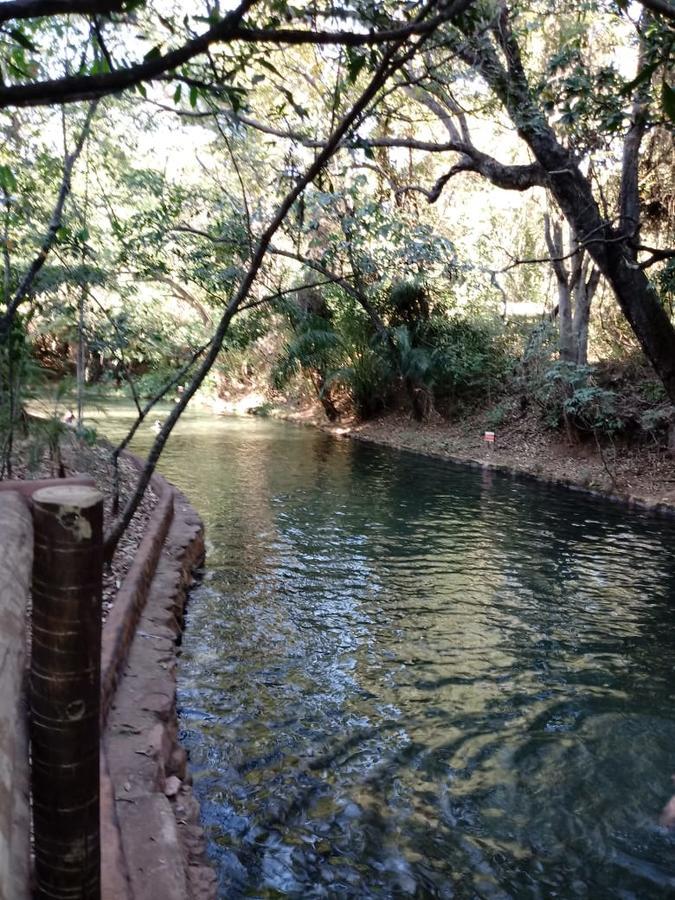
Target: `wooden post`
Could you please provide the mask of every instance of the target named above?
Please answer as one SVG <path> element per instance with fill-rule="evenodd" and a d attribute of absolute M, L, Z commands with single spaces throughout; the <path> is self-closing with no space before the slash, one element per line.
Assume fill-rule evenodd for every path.
<path fill-rule="evenodd" d="M 36 882 L 35 896 L 43 900 L 100 900 L 99 776 L 101 603 L 103 506 L 101 493 L 88 486 L 54 486 L 41 489 L 33 495 L 34 542 L 31 686 L 31 710 L 32 784 Z"/>
<path fill-rule="evenodd" d="M 0 496 L 0 900 L 27 900 L 29 893 L 30 818 L 29 814 L 27 716 L 25 692 L 26 638 L 26 611 L 30 582 L 33 541 L 32 524 L 27 504 L 17 493 L 3 492 Z"/>

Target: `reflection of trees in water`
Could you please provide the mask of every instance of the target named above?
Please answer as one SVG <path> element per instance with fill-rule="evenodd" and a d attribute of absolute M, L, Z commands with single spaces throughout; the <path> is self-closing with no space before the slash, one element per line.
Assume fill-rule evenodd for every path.
<path fill-rule="evenodd" d="M 631 769 L 630 740 L 624 759 L 598 742 L 602 733 L 621 734 L 620 717 L 644 722 L 641 705 L 664 717 L 673 637 L 664 628 L 674 576 L 672 529 L 570 495 L 450 467 L 437 462 L 275 425 L 249 423 L 238 436 L 208 440 L 208 462 L 194 459 L 193 490 L 209 492 L 208 534 L 219 541 L 211 607 L 203 620 L 224 663 L 198 676 L 209 685 L 213 720 L 195 740 L 208 746 L 217 833 L 245 866 L 240 892 L 268 882 L 269 867 L 290 865 L 298 885 L 341 885 L 342 896 L 393 895 L 411 888 L 438 897 L 452 880 L 456 898 L 526 890 L 533 877 L 548 886 L 596 866 L 592 827 L 604 805 L 616 811 L 611 786 L 598 769 Z M 574 858 L 560 847 L 583 832 L 589 846 Z M 593 794 L 593 808 L 578 809 L 578 794 Z M 636 795 L 650 772 L 624 784 Z M 654 727 L 663 741 L 664 724 Z"/>

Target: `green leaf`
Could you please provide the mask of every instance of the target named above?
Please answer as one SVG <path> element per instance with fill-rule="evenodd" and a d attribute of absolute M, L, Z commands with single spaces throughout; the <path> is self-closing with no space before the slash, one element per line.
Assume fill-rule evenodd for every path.
<path fill-rule="evenodd" d="M 182 84 L 178 84 L 176 88 L 174 93 L 173 98 L 174 103 L 178 104 L 180 102 L 182 94 Z"/>
<path fill-rule="evenodd" d="M 644 67 L 633 80 L 626 84 L 621 90 L 621 95 L 624 96 L 630 95 L 637 87 L 649 79 L 650 79 L 654 72 L 658 67 L 662 61 L 658 60 Z"/>
<path fill-rule="evenodd" d="M 110 71 L 109 64 L 105 58 L 101 58 L 93 61 L 93 62 L 90 68 L 90 73 L 91 75 L 106 73 Z"/>
<path fill-rule="evenodd" d="M 349 81 L 353 84 L 366 63 L 366 59 L 365 55 L 356 51 L 352 48 L 348 47 L 346 51 L 348 76 Z"/>
<path fill-rule="evenodd" d="M 161 57 L 161 49 L 159 45 L 155 46 L 145 54 L 144 59 L 147 62 Z"/>
<path fill-rule="evenodd" d="M 670 121 L 675 122 L 675 88 L 670 87 L 665 80 L 662 83 L 662 102 L 663 108 Z"/>
<path fill-rule="evenodd" d="M 263 58 L 260 58 L 257 63 L 279 77 L 282 77 L 279 72 L 277 68 L 268 60 Z"/>
<path fill-rule="evenodd" d="M 139 93 L 143 98 L 147 98 L 147 91 L 145 87 L 142 83 L 137 84 L 137 89 Z"/>
<path fill-rule="evenodd" d="M 16 189 L 17 185 L 16 179 L 10 167 L 6 165 L 0 165 L 0 186 L 3 188 L 5 192 L 10 193 Z"/>
<path fill-rule="evenodd" d="M 194 85 L 190 87 L 189 98 L 190 107 L 194 108 L 196 107 L 197 101 L 199 94 L 199 89 Z"/>

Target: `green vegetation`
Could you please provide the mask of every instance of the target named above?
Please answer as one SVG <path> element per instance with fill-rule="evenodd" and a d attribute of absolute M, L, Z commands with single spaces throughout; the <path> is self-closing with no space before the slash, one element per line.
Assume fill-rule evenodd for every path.
<path fill-rule="evenodd" d="M 27 397 L 39 381 L 76 377 L 77 427 L 82 433 L 87 384 L 130 391 L 142 422 L 159 396 L 177 400 L 116 532 L 125 527 L 176 420 L 197 390 L 233 397 L 256 388 L 264 406 L 288 395 L 311 396 L 331 419 L 404 408 L 419 421 L 433 415 L 452 418 L 479 407 L 495 429 L 517 415 L 533 415 L 577 441 L 587 435 L 666 442 L 675 403 L 673 93 L 672 78 L 675 14 L 668 3 L 459 0 L 453 4 L 350 3 L 345 9 L 262 0 L 222 13 L 216 3 L 198 11 L 180 3 L 157 12 L 149 2 L 52 5 L 36 0 L 0 11 L 0 243 L 3 269 L 0 323 L 0 474 L 11 474 L 14 442 Z"/>

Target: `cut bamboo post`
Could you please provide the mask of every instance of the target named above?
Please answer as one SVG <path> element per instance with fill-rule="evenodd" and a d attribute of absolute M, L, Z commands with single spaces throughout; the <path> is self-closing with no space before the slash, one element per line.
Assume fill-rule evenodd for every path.
<path fill-rule="evenodd" d="M 54 486 L 41 489 L 33 495 L 34 543 L 31 684 L 31 711 L 32 787 L 35 852 L 36 897 L 45 900 L 99 900 L 100 892 L 99 758 L 101 607 L 103 506 L 101 493 L 89 486 Z"/>
<path fill-rule="evenodd" d="M 33 541 L 31 517 L 25 501 L 16 493 L 0 493 L 0 900 L 27 900 L 29 893 L 29 833 L 27 712 L 25 695 L 26 635 L 25 620 L 30 581 Z"/>

